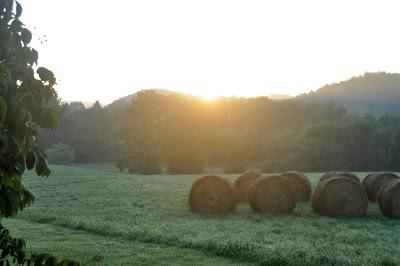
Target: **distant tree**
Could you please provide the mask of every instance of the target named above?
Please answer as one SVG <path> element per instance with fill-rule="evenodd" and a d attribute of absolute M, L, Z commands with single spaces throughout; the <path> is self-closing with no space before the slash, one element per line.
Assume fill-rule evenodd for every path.
<path fill-rule="evenodd" d="M 74 149 L 70 146 L 66 144 L 60 143 L 58 143 L 51 148 L 46 150 L 47 157 L 49 162 L 53 164 L 65 165 L 69 165 L 73 163 L 74 159 Z"/>
<path fill-rule="evenodd" d="M 246 148 L 246 144 L 243 137 L 242 132 L 238 131 L 230 130 L 226 130 L 221 132 L 220 139 L 220 144 L 222 148 L 224 161 L 223 165 L 224 167 L 225 173 L 242 173 L 246 171 L 247 167 Z"/>
<path fill-rule="evenodd" d="M 71 108 L 71 104 L 59 102 L 55 108 L 60 117 L 59 126 L 56 130 L 50 131 L 43 131 L 41 143 L 49 150 L 59 143 L 64 143 L 72 147 L 76 153 L 74 158 L 76 162 L 102 162 L 114 160 L 117 148 L 118 141 L 118 133 L 120 120 L 120 116 L 112 114 L 107 109 L 103 108 L 97 100 L 92 107 L 77 110 Z"/>
<path fill-rule="evenodd" d="M 21 210 L 32 203 L 34 199 L 33 195 L 21 183 L 22 176 L 26 169 L 35 169 L 38 176 L 46 176 L 50 174 L 45 154 L 38 142 L 39 137 L 39 128 L 52 129 L 56 126 L 57 118 L 55 111 L 51 108 L 50 103 L 58 97 L 53 87 L 56 82 L 54 75 L 50 70 L 42 67 L 37 68 L 38 52 L 28 46 L 32 38 L 32 34 L 22 23 L 19 19 L 23 10 L 20 4 L 13 0 L 1 0 L 0 5 L 0 143 L 0 218 L 13 217 Z M 57 262 L 56 258 L 47 254 L 27 256 L 25 252 L 25 241 L 11 237 L 9 231 L 0 224 L 0 265 L 22 264 L 49 265 L 79 265 L 71 261 L 65 261 Z"/>
<path fill-rule="evenodd" d="M 201 173 L 203 170 L 205 151 L 202 143 L 205 143 L 205 130 L 208 130 L 205 124 L 203 106 L 198 98 L 179 94 L 171 94 L 162 97 L 164 102 L 162 113 L 163 119 L 162 128 L 160 130 L 162 157 L 170 174 L 188 174 Z"/>
<path fill-rule="evenodd" d="M 298 153 L 297 158 L 305 164 L 302 167 L 308 170 L 319 171 L 331 171 L 335 170 L 346 171 L 354 171 L 371 170 L 370 158 L 378 149 L 381 154 L 381 149 L 372 146 L 373 135 L 374 133 L 369 124 L 361 121 L 354 121 L 346 125 L 341 125 L 333 123 L 323 123 L 309 126 L 305 128 L 298 145 Z"/>
<path fill-rule="evenodd" d="M 393 169 L 398 170 L 400 169 L 400 129 L 398 129 L 393 136 L 391 140 L 391 142 L 389 154 L 390 162 Z"/>
<path fill-rule="evenodd" d="M 127 115 L 121 129 L 121 136 L 120 153 L 117 165 L 122 170 L 126 167 L 130 173 L 151 174 L 157 174 L 161 172 L 161 154 L 160 143 L 161 139 L 160 135 L 164 118 L 161 115 L 162 102 L 160 100 L 160 95 L 152 91 L 147 91 L 138 94 L 136 99 L 132 102 L 131 106 L 127 109 Z"/>
<path fill-rule="evenodd" d="M 70 111 L 78 111 L 85 110 L 86 108 L 84 104 L 85 103 L 79 102 L 69 102 L 71 103 L 67 104 L 69 112 Z"/>
<path fill-rule="evenodd" d="M 300 139 L 299 148 L 299 159 L 301 159 L 304 165 L 304 168 L 316 171 L 325 171 L 340 170 L 345 171 L 347 167 L 347 161 L 343 158 L 347 151 L 343 129 L 336 125 L 331 123 L 322 123 L 320 124 L 312 125 L 304 129 L 304 133 Z"/>

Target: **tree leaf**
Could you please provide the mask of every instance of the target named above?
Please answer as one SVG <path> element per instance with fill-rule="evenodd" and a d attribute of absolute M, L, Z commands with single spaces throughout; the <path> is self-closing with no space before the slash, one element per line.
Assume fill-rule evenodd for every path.
<path fill-rule="evenodd" d="M 7 110 L 8 108 L 7 104 L 5 100 L 1 95 L 0 97 L 0 121 L 2 124 L 5 120 L 7 114 Z"/>
<path fill-rule="evenodd" d="M 30 170 L 34 168 L 35 164 L 36 161 L 35 156 L 33 151 L 29 151 L 26 155 L 26 165 L 28 170 Z"/>
<path fill-rule="evenodd" d="M 21 16 L 22 12 L 22 8 L 21 4 L 17 1 L 16 2 L 16 13 L 15 17 L 18 18 Z"/>
<path fill-rule="evenodd" d="M 21 34 L 21 38 L 22 42 L 26 45 L 30 43 L 32 39 L 32 34 L 29 30 L 24 28 L 23 30 L 22 28 Z"/>

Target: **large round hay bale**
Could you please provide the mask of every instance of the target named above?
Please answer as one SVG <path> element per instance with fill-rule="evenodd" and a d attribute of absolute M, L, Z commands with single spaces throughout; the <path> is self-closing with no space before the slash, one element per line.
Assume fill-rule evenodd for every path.
<path fill-rule="evenodd" d="M 374 174 L 376 173 L 375 172 L 367 174 L 365 178 L 362 180 L 362 184 L 364 187 L 365 188 L 367 180 Z"/>
<path fill-rule="evenodd" d="M 233 185 L 235 194 L 236 196 L 236 200 L 239 202 L 247 202 L 248 200 L 248 191 L 251 185 L 257 178 L 261 176 L 260 174 L 253 172 L 248 172 L 236 178 Z"/>
<path fill-rule="evenodd" d="M 381 211 L 383 215 L 390 217 L 396 218 L 400 218 L 400 179 L 395 179 L 386 183 L 382 188 L 379 193 L 378 200 Z"/>
<path fill-rule="evenodd" d="M 345 176 L 339 176 L 326 179 L 318 183 L 317 187 L 315 188 L 312 200 L 312 207 L 314 211 L 320 214 L 330 216 L 360 217 L 365 216 L 366 212 L 367 212 L 368 200 L 365 190 L 361 184 L 353 179 Z"/>
<path fill-rule="evenodd" d="M 384 172 L 378 172 L 370 175 L 368 177 L 363 183 L 363 185 L 367 193 L 368 197 L 370 201 L 377 201 L 378 195 L 381 188 L 388 182 L 399 178 L 398 176 L 392 173 Z"/>
<path fill-rule="evenodd" d="M 213 175 L 209 175 L 200 178 L 195 181 L 192 186 L 189 197 L 189 205 L 191 210 L 195 212 L 216 213 L 229 213 L 233 211 L 236 205 L 236 201 L 234 193 L 232 184 L 226 178 Z"/>
<path fill-rule="evenodd" d="M 359 178 L 355 175 L 349 172 L 329 172 L 320 177 L 319 182 L 323 181 L 332 177 L 340 176 L 344 176 L 352 179 L 358 182 L 360 182 Z"/>
<path fill-rule="evenodd" d="M 308 178 L 302 173 L 295 171 L 288 171 L 281 174 L 286 180 L 288 180 L 295 190 L 297 199 L 297 201 L 306 201 L 310 200 L 311 192 L 311 184 Z"/>
<path fill-rule="evenodd" d="M 296 205 L 297 200 L 296 197 L 296 193 L 294 189 L 290 183 L 286 179 L 279 175 L 268 175 L 257 178 L 252 184 L 249 190 L 249 202 L 252 208 L 255 212 L 268 213 L 288 213 L 292 212 Z"/>

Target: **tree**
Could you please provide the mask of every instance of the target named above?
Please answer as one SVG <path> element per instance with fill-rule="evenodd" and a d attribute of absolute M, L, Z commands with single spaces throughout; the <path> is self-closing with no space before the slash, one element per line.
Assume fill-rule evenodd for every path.
<path fill-rule="evenodd" d="M 74 160 L 74 149 L 67 144 L 59 143 L 50 148 L 52 149 L 46 149 L 46 154 L 48 158 L 48 160 L 51 164 L 68 165 L 72 164 Z"/>
<path fill-rule="evenodd" d="M 38 52 L 28 46 L 32 38 L 32 34 L 22 23 L 19 19 L 23 10 L 20 4 L 14 0 L 1 0 L 0 5 L 0 213 L 1 217 L 14 217 L 18 211 L 22 210 L 34 201 L 34 197 L 21 183 L 22 175 L 26 169 L 35 169 L 38 176 L 49 176 L 50 172 L 47 162 L 45 153 L 38 143 L 39 137 L 39 128 L 52 129 L 56 127 L 57 117 L 55 112 L 50 106 L 50 102 L 58 97 L 53 87 L 56 82 L 54 75 L 50 70 L 42 67 L 37 68 Z M 10 236 L 8 230 L 0 224 L 0 265 L 10 265 L 10 263 L 44 265 L 80 265 L 71 261 L 58 262 L 53 256 L 46 254 L 26 256 L 24 249 L 26 243 L 21 239 L 15 239 Z"/>
<path fill-rule="evenodd" d="M 162 111 L 163 121 L 161 132 L 162 140 L 161 144 L 163 161 L 166 163 L 169 174 L 195 174 L 203 172 L 204 154 L 204 130 L 206 130 L 203 117 L 204 111 L 197 98 L 191 96 L 176 94 L 163 96 L 165 103 Z"/>
<path fill-rule="evenodd" d="M 243 131 L 227 130 L 220 133 L 220 139 L 219 143 L 220 143 L 223 156 L 224 160 L 224 172 L 230 174 L 235 173 L 235 174 L 244 172 L 247 167 L 246 148 L 246 144 L 243 135 Z"/>
<path fill-rule="evenodd" d="M 391 142 L 389 153 L 390 162 L 392 167 L 397 170 L 400 169 L 400 129 L 398 129 L 392 137 Z"/>
<path fill-rule="evenodd" d="M 121 146 L 120 156 L 116 165 L 122 170 L 127 167 L 130 173 L 136 172 L 142 174 L 157 174 L 161 172 L 161 164 L 160 135 L 163 121 L 163 117 L 161 115 L 162 102 L 160 100 L 160 95 L 153 91 L 146 91 L 138 94 L 136 99 L 127 110 L 127 115 L 123 124 L 123 128 L 121 130 L 121 137 L 122 141 Z"/>

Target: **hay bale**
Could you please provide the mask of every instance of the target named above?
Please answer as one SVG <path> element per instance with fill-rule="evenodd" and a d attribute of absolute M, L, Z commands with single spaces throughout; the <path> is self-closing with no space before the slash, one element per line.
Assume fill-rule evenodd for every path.
<path fill-rule="evenodd" d="M 249 190 L 248 196 L 250 205 L 255 212 L 268 213 L 288 213 L 292 212 L 296 205 L 297 200 L 296 196 L 296 192 L 292 186 L 286 179 L 279 175 L 270 175 L 257 178 L 252 184 Z"/>
<path fill-rule="evenodd" d="M 378 200 L 381 211 L 383 215 L 394 218 L 400 218 L 400 179 L 393 179 L 385 184 L 382 188 L 379 193 Z"/>
<path fill-rule="evenodd" d="M 308 178 L 302 173 L 295 171 L 288 171 L 281 174 L 286 180 L 288 180 L 295 190 L 296 191 L 297 201 L 306 201 L 310 200 L 311 194 L 311 184 Z"/>
<path fill-rule="evenodd" d="M 377 201 L 380 189 L 388 182 L 399 178 L 398 176 L 392 173 L 384 172 L 379 172 L 369 175 L 368 178 L 363 183 L 363 185 L 367 193 L 368 197 L 370 201 Z"/>
<path fill-rule="evenodd" d="M 353 179 L 345 176 L 338 176 L 326 179 L 318 183 L 317 187 L 315 188 L 312 200 L 312 207 L 314 211 L 320 214 L 334 217 L 338 216 L 353 217 L 361 217 L 366 215 L 368 203 L 368 199 L 365 190 L 361 184 Z"/>
<path fill-rule="evenodd" d="M 368 175 L 362 180 L 362 184 L 364 187 L 365 188 L 367 180 L 373 175 L 375 174 L 375 172 L 373 173 L 366 174 Z"/>
<path fill-rule="evenodd" d="M 257 178 L 261 176 L 260 174 L 253 172 L 248 172 L 236 178 L 233 185 L 236 198 L 237 202 L 247 202 L 248 200 L 248 191 L 251 185 Z"/>
<path fill-rule="evenodd" d="M 228 213 L 232 212 L 235 208 L 236 202 L 233 187 L 230 182 L 226 178 L 213 175 L 209 175 L 200 178 L 195 181 L 192 186 L 189 197 L 189 203 L 190 209 L 194 212 L 217 213 Z"/>
<path fill-rule="evenodd" d="M 354 180 L 358 182 L 360 182 L 359 178 L 355 175 L 349 172 L 329 172 L 320 177 L 319 182 L 323 181 L 329 178 L 339 176 L 345 176 Z"/>

